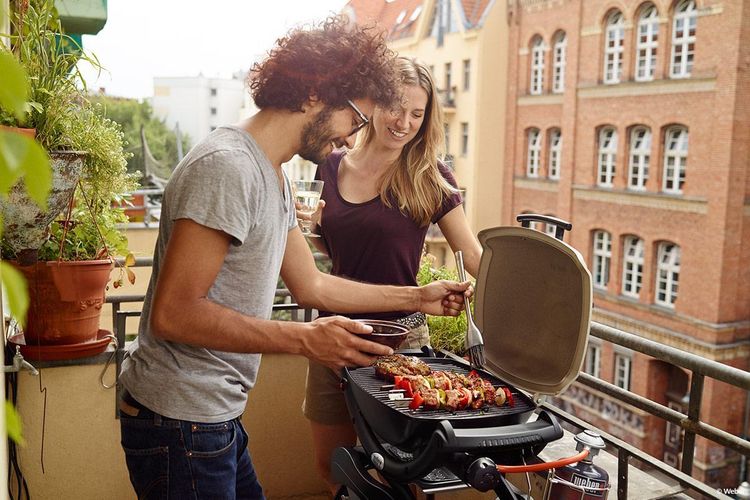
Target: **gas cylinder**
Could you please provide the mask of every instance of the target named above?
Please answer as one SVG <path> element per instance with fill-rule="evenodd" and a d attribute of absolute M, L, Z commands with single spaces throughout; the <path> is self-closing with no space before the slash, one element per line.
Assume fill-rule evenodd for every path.
<path fill-rule="evenodd" d="M 605 448 L 605 443 L 598 433 L 587 430 L 575 436 L 577 452 L 586 449 L 590 452 L 587 457 L 579 462 L 565 466 L 556 470 L 551 480 L 551 484 L 545 497 L 550 500 L 606 500 L 610 487 L 609 476 L 605 469 L 594 464 L 593 459 L 599 451 Z"/>

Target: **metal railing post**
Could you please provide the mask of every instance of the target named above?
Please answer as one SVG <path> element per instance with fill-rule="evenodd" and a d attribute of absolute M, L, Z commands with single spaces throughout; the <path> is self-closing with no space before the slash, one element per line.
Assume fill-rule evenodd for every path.
<path fill-rule="evenodd" d="M 700 422 L 700 410 L 705 377 L 702 374 L 693 372 L 692 376 L 689 400 L 688 415 L 688 419 L 692 425 Z M 696 433 L 689 429 L 685 429 L 682 447 L 682 457 L 681 470 L 686 474 L 691 475 L 693 465 Z"/>

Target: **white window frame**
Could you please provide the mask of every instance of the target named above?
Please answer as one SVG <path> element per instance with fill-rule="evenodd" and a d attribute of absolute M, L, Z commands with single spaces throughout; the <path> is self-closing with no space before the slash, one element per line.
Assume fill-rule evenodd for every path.
<path fill-rule="evenodd" d="M 652 135 L 651 130 L 647 127 L 639 126 L 632 128 L 630 136 L 630 145 L 628 175 L 628 189 L 638 191 L 645 191 L 649 173 L 649 169 L 652 141 Z"/>
<path fill-rule="evenodd" d="M 597 176 L 597 185 L 600 187 L 605 187 L 612 188 L 616 172 L 617 142 L 618 142 L 617 131 L 614 127 L 603 127 L 599 133 L 598 161 Z"/>
<path fill-rule="evenodd" d="M 450 126 L 447 122 L 443 124 L 444 128 L 444 131 L 445 149 L 446 154 L 450 154 Z"/>
<path fill-rule="evenodd" d="M 645 252 L 643 239 L 631 235 L 625 238 L 623 248 L 623 261 L 622 284 L 621 293 L 625 296 L 638 299 L 642 287 Z"/>
<path fill-rule="evenodd" d="M 662 189 L 664 193 L 675 194 L 682 194 L 686 175 L 687 162 L 689 146 L 689 133 L 687 128 L 680 126 L 677 126 L 668 128 L 665 135 Z"/>
<path fill-rule="evenodd" d="M 469 141 L 469 124 L 466 122 L 461 122 L 461 155 L 465 157 L 468 155 Z"/>
<path fill-rule="evenodd" d="M 540 36 L 536 36 L 532 42 L 531 55 L 530 82 L 529 93 L 532 95 L 540 95 L 543 93 L 544 73 L 544 44 L 543 40 Z"/>
<path fill-rule="evenodd" d="M 553 64 L 552 93 L 560 93 L 564 92 L 565 84 L 565 74 L 566 58 L 567 38 L 565 32 L 560 32 L 556 37 L 553 44 Z"/>
<path fill-rule="evenodd" d="M 470 88 L 471 66 L 471 59 L 463 59 L 463 90 L 467 92 Z"/>
<path fill-rule="evenodd" d="M 690 77 L 692 72 L 694 59 L 696 37 L 697 19 L 697 13 L 695 0 L 683 0 L 675 8 L 672 26 L 671 50 L 670 63 L 670 78 L 686 78 Z"/>
<path fill-rule="evenodd" d="M 561 129 L 555 128 L 550 131 L 548 141 L 549 154 L 548 159 L 548 178 L 554 180 L 559 180 L 561 167 L 562 139 Z"/>
<path fill-rule="evenodd" d="M 606 84 L 613 84 L 620 83 L 622 76 L 622 65 L 624 46 L 624 18 L 621 12 L 617 11 L 612 13 L 608 16 L 604 36 L 605 45 L 604 48 L 604 55 L 603 82 Z"/>
<path fill-rule="evenodd" d="M 663 242 L 659 244 L 657 255 L 657 264 L 654 299 L 656 304 L 673 309 L 678 296 L 680 265 L 680 247 L 670 242 Z"/>
<path fill-rule="evenodd" d="M 448 63 L 444 63 L 444 77 L 445 89 L 448 95 L 451 95 L 452 85 L 452 66 L 451 62 L 446 62 Z"/>
<path fill-rule="evenodd" d="M 612 245 L 611 247 L 612 237 L 610 232 L 600 230 L 594 232 L 593 239 L 593 264 L 592 269 L 593 287 L 601 289 L 606 289 L 609 281 L 612 252 Z"/>
<path fill-rule="evenodd" d="M 590 341 L 588 345 L 584 363 L 583 371 L 592 376 L 597 378 L 601 378 L 601 345 L 593 343 Z"/>
<path fill-rule="evenodd" d="M 630 390 L 631 383 L 632 361 L 632 356 L 620 352 L 616 352 L 614 362 L 614 372 L 613 381 L 616 386 L 628 391 Z"/>
<path fill-rule="evenodd" d="M 541 133 L 539 129 L 533 128 L 527 132 L 527 162 L 526 173 L 527 177 L 535 178 L 539 177 L 541 154 Z"/>
<path fill-rule="evenodd" d="M 659 17 L 658 12 L 655 6 L 652 4 L 642 10 L 638 20 L 636 36 L 636 62 L 635 81 L 650 81 L 654 79 L 654 72 L 656 64 L 656 58 L 658 47 Z"/>

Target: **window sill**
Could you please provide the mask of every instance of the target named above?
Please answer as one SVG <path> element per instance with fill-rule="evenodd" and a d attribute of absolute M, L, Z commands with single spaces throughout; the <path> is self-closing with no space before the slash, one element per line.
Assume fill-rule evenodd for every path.
<path fill-rule="evenodd" d="M 593 201 L 597 201 L 648 208 L 693 213 L 704 215 L 708 213 L 708 201 L 704 198 L 692 197 L 663 193 L 646 192 L 621 189 L 575 185 L 573 185 L 574 199 Z"/>

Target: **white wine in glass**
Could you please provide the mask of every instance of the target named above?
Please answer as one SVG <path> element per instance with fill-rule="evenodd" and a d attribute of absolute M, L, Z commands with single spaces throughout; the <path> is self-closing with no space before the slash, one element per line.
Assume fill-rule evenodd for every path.
<path fill-rule="evenodd" d="M 295 180 L 293 183 L 295 202 L 297 212 L 308 217 L 298 219 L 303 235 L 310 237 L 319 237 L 319 235 L 312 233 L 310 229 L 311 221 L 309 217 L 317 210 L 319 201 L 322 193 L 324 182 L 320 180 L 304 181 L 306 180 Z"/>

